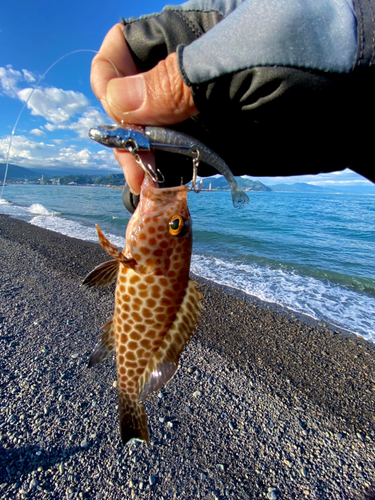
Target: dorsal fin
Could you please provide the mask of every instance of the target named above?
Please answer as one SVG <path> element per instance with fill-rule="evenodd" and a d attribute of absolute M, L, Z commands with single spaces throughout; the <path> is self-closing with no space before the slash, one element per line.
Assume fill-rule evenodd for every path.
<path fill-rule="evenodd" d="M 100 229 L 98 225 L 96 225 L 97 233 L 98 231 L 99 242 L 104 250 L 114 259 L 121 263 L 126 267 L 132 268 L 136 265 L 136 261 L 133 259 L 128 259 L 112 244 L 109 241 L 105 236 Z"/>
<path fill-rule="evenodd" d="M 200 301 L 202 296 L 198 290 L 197 285 L 193 280 L 189 280 L 187 289 L 185 295 L 173 324 L 165 336 L 158 350 L 149 362 L 139 380 L 138 387 L 139 400 L 143 401 L 152 393 L 159 390 L 167 382 L 172 378 L 177 369 L 180 356 L 183 349 L 195 331 L 200 313 Z"/>
<path fill-rule="evenodd" d="M 110 285 L 116 279 L 118 272 L 119 268 L 119 264 L 118 260 L 111 260 L 103 263 L 94 268 L 85 278 L 82 283 L 84 285 L 98 287 L 105 287 Z"/>
<path fill-rule="evenodd" d="M 90 368 L 106 360 L 115 350 L 115 338 L 113 326 L 113 316 L 102 326 L 103 333 L 100 342 L 95 346 L 94 350 L 91 355 L 89 360 L 88 367 Z"/>

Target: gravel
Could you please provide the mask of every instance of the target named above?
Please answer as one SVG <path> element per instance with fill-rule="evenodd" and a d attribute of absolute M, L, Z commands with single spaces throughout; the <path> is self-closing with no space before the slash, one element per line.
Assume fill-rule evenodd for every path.
<path fill-rule="evenodd" d="M 195 499 L 368 499 L 375 489 L 375 346 L 361 338 L 346 334 L 235 292 L 198 280 L 205 299 L 201 325 L 183 354 L 180 367 L 172 381 L 146 402 L 151 438 L 150 447 L 134 441 L 125 447 L 121 444 L 118 428 L 115 363 L 113 359 L 89 370 L 86 362 L 100 335 L 100 327 L 112 313 L 113 289 L 95 290 L 79 286 L 87 272 L 107 258 L 98 245 L 65 237 L 0 215 L 0 499 L 7 499 Z"/>

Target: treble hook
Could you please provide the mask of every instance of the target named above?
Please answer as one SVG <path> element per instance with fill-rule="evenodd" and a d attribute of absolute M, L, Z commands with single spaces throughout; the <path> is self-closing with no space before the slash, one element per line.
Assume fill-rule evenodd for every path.
<path fill-rule="evenodd" d="M 132 140 L 128 140 L 125 144 L 126 149 L 133 155 L 136 162 L 142 168 L 145 173 L 149 175 L 154 183 L 158 183 L 160 184 L 164 183 L 165 179 L 159 168 L 156 173 L 150 164 L 145 165 L 142 160 L 140 156 L 137 152 L 138 146 L 136 142 Z M 159 173 L 161 178 L 159 181 L 158 174 Z"/>
<path fill-rule="evenodd" d="M 191 150 L 195 157 L 193 157 L 193 174 L 191 186 L 190 190 L 193 191 L 197 194 L 201 191 L 202 187 L 202 179 L 201 179 L 198 185 L 197 182 L 197 172 L 198 170 L 200 153 L 199 150 L 196 146 L 191 146 Z"/>

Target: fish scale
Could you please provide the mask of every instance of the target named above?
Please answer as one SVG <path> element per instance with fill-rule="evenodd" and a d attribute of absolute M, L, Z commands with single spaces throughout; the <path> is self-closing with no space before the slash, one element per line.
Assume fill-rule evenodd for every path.
<path fill-rule="evenodd" d="M 84 280 L 84 284 L 91 286 L 106 286 L 117 277 L 114 316 L 103 327 L 103 336 L 90 358 L 89 366 L 94 366 L 108 357 L 111 352 L 116 351 L 120 427 L 121 437 L 124 444 L 133 438 L 149 442 L 147 420 L 143 402 L 149 395 L 162 387 L 176 372 L 181 352 L 195 330 L 198 321 L 201 296 L 195 284 L 189 277 L 192 242 L 191 220 L 187 204 L 187 190 L 185 186 L 161 189 L 154 187 L 146 176 L 142 186 L 140 202 L 127 227 L 125 249 L 121 252 L 115 248 L 97 227 L 100 244 L 114 259 L 95 268 Z"/>

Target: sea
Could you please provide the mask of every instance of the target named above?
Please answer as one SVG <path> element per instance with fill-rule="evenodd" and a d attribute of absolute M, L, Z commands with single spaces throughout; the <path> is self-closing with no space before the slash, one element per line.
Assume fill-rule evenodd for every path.
<path fill-rule="evenodd" d="M 189 206 L 193 222 L 194 243 L 191 269 L 193 273 L 213 282 L 234 288 L 263 301 L 278 305 L 339 329 L 359 335 L 375 343 L 375 196 L 366 195 L 264 192 L 249 192 L 250 204 L 240 210 L 233 208 L 230 192 L 202 192 L 198 194 L 191 192 L 189 196 Z M 122 191 L 106 187 L 33 185 L 14 184 L 5 186 L 0 205 L 0 212 L 30 223 L 71 237 L 97 242 L 95 223 L 99 225 L 111 242 L 120 248 L 124 246 L 124 235 L 130 215 L 122 205 Z"/>

